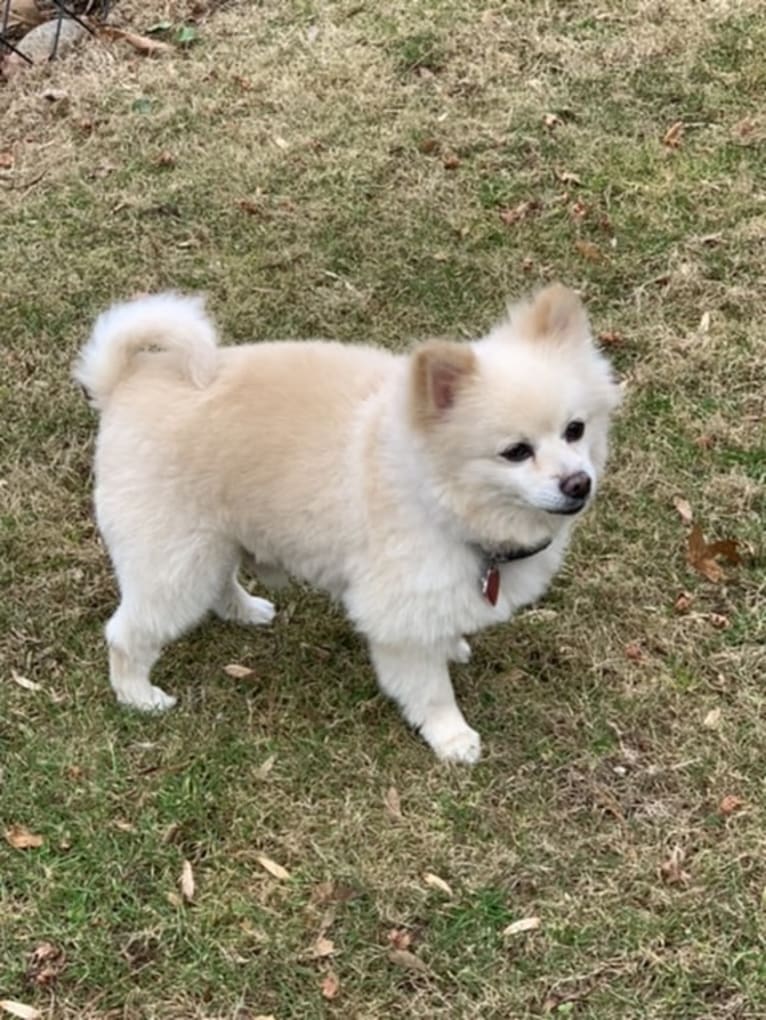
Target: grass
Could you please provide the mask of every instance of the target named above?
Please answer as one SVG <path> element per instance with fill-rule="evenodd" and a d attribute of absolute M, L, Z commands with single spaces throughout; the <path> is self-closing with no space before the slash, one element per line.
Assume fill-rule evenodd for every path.
<path fill-rule="evenodd" d="M 1 376 L 0 821 L 44 836 L 37 850 L 0 845 L 0 993 L 64 1020 L 223 1020 L 410 1017 L 742 1020 L 763 1016 L 766 1001 L 764 799 L 763 370 L 763 63 L 766 17 L 756 0 L 708 5 L 640 0 L 538 5 L 279 3 L 215 5 L 190 49 L 154 62 L 95 45 L 0 88 L 1 148 L 14 162 L 0 173 Z M 204 289 L 229 340 L 322 335 L 404 348 L 413 337 L 479 334 L 512 296 L 555 277 L 582 290 L 598 332 L 618 335 L 612 356 L 628 387 L 607 483 L 545 603 L 476 642 L 474 663 L 455 672 L 465 712 L 484 737 L 486 756 L 473 771 L 440 766 L 377 693 L 363 647 L 338 612 L 315 592 L 289 589 L 274 628 L 257 634 L 212 622 L 167 650 L 157 680 L 182 700 L 163 720 L 120 712 L 109 694 L 101 629 L 117 596 L 89 511 L 94 417 L 69 381 L 69 366 L 96 313 L 117 296 L 166 287 Z M 717 586 L 690 571 L 674 496 L 686 497 L 708 538 L 737 537 L 747 561 Z M 63 949 L 67 966 L 45 987 L 28 975 L 30 953 L 45 940 Z M 166 18 L 167 4 L 122 2 L 115 12 L 140 30 Z M 405 931 L 424 971 L 398 966 L 388 958 L 391 930 Z M 180 899 L 179 877 L 188 859 L 198 885 L 192 905 Z M 509 922 L 539 916 L 537 931 L 503 937 Z M 311 958 L 320 931 L 335 943 L 333 959 Z M 229 661 L 250 665 L 255 677 L 236 681 L 222 672 Z M 383 797 L 392 785 L 401 797 L 402 819 L 391 818 Z M 257 862 L 264 853 L 290 871 L 278 882 Z M 327 1001 L 319 984 L 332 968 L 341 990 Z M 662 139 L 676 121 L 686 125 L 676 149 Z M 429 871 L 450 884 L 452 896 L 424 882 Z M 533 202 L 511 226 L 499 213 Z M 688 613 L 673 610 L 680 592 L 694 596 Z M 740 809 L 721 814 L 725 795 L 741 798 Z M 40 97 L 47 86 L 67 92 L 55 103 Z M 682 875 L 661 870 L 674 853 Z"/>

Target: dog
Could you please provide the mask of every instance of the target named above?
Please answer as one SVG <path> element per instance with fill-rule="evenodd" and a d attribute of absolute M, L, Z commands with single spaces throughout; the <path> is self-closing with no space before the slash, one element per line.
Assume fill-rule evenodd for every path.
<path fill-rule="evenodd" d="M 457 707 L 448 664 L 470 658 L 466 635 L 508 620 L 515 611 L 541 597 L 562 564 L 573 524 L 591 502 L 606 461 L 608 427 L 620 393 L 608 362 L 593 342 L 585 309 L 575 292 L 555 283 L 514 307 L 489 334 L 473 342 L 426 341 L 399 355 L 369 346 L 320 341 L 266 342 L 220 347 L 201 298 L 164 293 L 113 306 L 98 318 L 73 372 L 102 416 L 95 452 L 96 519 L 118 577 L 121 601 L 106 627 L 112 688 L 121 704 L 162 712 L 177 700 L 150 682 L 151 669 L 163 646 L 200 622 L 211 610 L 223 619 L 256 626 L 270 623 L 276 611 L 269 600 L 249 594 L 237 579 L 241 558 L 250 553 L 259 579 L 274 587 L 289 575 L 322 589 L 338 600 L 368 643 L 379 686 L 441 759 L 473 764 L 480 756 L 480 738 Z"/>

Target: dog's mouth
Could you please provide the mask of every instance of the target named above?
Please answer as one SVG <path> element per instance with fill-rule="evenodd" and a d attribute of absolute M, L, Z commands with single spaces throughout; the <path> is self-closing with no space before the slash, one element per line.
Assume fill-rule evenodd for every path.
<path fill-rule="evenodd" d="M 584 509 L 588 502 L 588 498 L 573 498 L 569 497 L 566 502 L 555 507 L 549 508 L 547 512 L 556 515 L 574 515 L 580 512 Z"/>

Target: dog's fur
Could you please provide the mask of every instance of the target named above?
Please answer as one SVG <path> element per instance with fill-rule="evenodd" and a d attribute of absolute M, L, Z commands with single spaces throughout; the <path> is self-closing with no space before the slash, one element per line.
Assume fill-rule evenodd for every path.
<path fill-rule="evenodd" d="M 242 553 L 251 553 L 260 578 L 269 584 L 288 573 L 332 593 L 368 641 L 380 686 L 441 758 L 473 763 L 479 757 L 479 736 L 466 722 L 454 698 L 447 662 L 470 655 L 464 635 L 508 619 L 516 609 L 541 597 L 562 562 L 574 517 L 584 500 L 571 500 L 561 482 L 585 472 L 594 486 L 606 459 L 608 418 L 619 397 L 608 364 L 593 346 L 584 309 L 574 293 L 556 284 L 519 306 L 485 338 L 471 343 L 427 342 L 406 355 L 330 342 L 268 342 L 221 348 L 200 300 L 166 293 L 115 306 L 100 317 L 74 371 L 102 415 L 95 465 L 97 520 L 117 572 L 122 601 L 106 627 L 112 685 L 120 702 L 150 710 L 168 709 L 176 700 L 149 682 L 149 672 L 162 647 L 213 611 L 227 620 L 266 625 L 275 614 L 271 602 L 248 594 L 236 579 Z M 480 580 L 493 551 L 532 548 L 550 539 L 543 552 L 500 565 L 500 590 L 495 606 L 482 593 Z M 514 463 L 502 455 L 521 441 L 532 446 L 535 455 Z M 575 418 L 586 424 L 583 439 L 567 440 L 564 430 Z"/>

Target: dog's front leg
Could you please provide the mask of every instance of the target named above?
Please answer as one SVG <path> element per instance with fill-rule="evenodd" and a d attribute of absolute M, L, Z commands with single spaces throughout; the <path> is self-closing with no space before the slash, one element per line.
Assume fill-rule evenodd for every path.
<path fill-rule="evenodd" d="M 420 732 L 440 759 L 466 763 L 476 763 L 480 754 L 480 737 L 467 723 L 456 702 L 448 670 L 448 662 L 451 646 L 386 645 L 372 642 L 370 648 L 381 690 L 398 703 L 407 721 Z"/>

